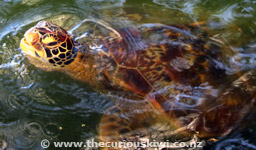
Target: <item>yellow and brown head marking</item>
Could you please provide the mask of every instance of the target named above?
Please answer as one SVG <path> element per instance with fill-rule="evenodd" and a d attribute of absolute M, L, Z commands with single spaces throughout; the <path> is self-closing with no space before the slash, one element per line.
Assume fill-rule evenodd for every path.
<path fill-rule="evenodd" d="M 72 38 L 64 29 L 59 26 L 50 23 L 46 21 L 41 21 L 35 26 L 31 28 L 25 33 L 24 37 L 21 41 L 20 45 L 23 52 L 34 58 L 47 62 L 55 66 L 59 66 L 63 67 L 66 65 L 68 65 L 73 62 L 77 54 L 77 50 L 74 46 Z"/>

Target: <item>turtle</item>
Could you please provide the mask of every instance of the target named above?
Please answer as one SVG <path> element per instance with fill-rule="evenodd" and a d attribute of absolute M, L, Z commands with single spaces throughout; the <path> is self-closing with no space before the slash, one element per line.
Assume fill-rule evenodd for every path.
<path fill-rule="evenodd" d="M 20 45 L 22 51 L 33 65 L 47 71 L 57 71 L 65 73 L 77 80 L 89 85 L 95 90 L 109 95 L 113 98 L 118 98 L 116 105 L 108 109 L 102 118 L 99 127 L 99 136 L 102 141 L 116 141 L 124 139 L 124 135 L 151 125 L 157 121 L 165 123 L 170 127 L 165 133 L 184 135 L 184 136 L 196 134 L 200 138 L 204 138 L 221 137 L 229 134 L 240 126 L 242 121 L 247 118 L 254 108 L 255 89 L 251 84 L 256 81 L 252 72 L 242 74 L 231 79 L 226 72 L 226 68 L 219 65 L 216 60 L 220 60 L 223 58 L 221 45 L 210 39 L 199 26 L 194 24 L 186 25 L 143 24 L 136 27 L 124 27 L 115 29 L 103 22 L 95 21 L 99 24 L 107 31 L 96 37 L 92 36 L 90 40 L 79 40 L 60 26 L 54 24 L 46 21 L 41 21 L 26 32 L 21 40 Z"/>

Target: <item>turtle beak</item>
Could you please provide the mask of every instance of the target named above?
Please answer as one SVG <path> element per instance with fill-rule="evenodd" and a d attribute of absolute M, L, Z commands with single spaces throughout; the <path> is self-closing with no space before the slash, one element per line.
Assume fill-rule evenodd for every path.
<path fill-rule="evenodd" d="M 26 32 L 24 35 L 25 36 L 21 39 L 20 46 L 21 49 L 24 53 L 32 55 L 31 54 L 31 53 L 33 50 L 34 52 L 33 47 L 31 43 L 31 38 L 34 38 L 32 37 L 31 37 L 30 33 L 32 33 L 34 28 L 33 26 L 32 28 L 31 28 L 27 31 Z"/>
<path fill-rule="evenodd" d="M 39 53 L 40 49 L 42 49 L 40 45 L 38 43 L 39 37 L 38 33 L 34 32 L 35 28 L 36 27 L 33 27 L 31 28 L 25 33 L 23 38 L 22 38 L 20 43 L 20 47 L 23 52 L 23 53 L 27 54 L 31 56 L 36 56 L 35 53 L 35 52 Z M 41 55 L 43 55 L 42 53 Z"/>
<path fill-rule="evenodd" d="M 33 57 L 33 54 L 34 56 L 33 51 L 35 51 L 33 47 L 33 46 L 30 45 L 27 41 L 25 37 L 23 38 L 22 38 L 20 43 L 20 47 L 23 53 L 27 54 L 31 56 L 32 55 Z"/>

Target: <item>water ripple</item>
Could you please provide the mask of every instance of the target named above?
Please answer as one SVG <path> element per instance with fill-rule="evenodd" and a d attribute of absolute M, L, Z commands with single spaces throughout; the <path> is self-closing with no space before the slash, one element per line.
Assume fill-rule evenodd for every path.
<path fill-rule="evenodd" d="M 102 19 L 116 27 L 133 26 L 140 24 L 150 25 L 163 24 L 187 24 L 197 21 L 203 21 L 202 30 L 209 32 L 209 36 L 219 35 L 219 41 L 231 47 L 236 47 L 225 50 L 225 63 L 220 60 L 216 60 L 216 64 L 226 69 L 230 74 L 234 74 L 251 69 L 255 69 L 256 61 L 256 48 L 255 44 L 256 22 L 254 18 L 256 14 L 255 0 L 223 1 L 197 0 L 193 1 L 187 0 L 174 0 L 170 1 L 166 0 L 153 0 L 153 2 L 141 1 L 109 0 L 90 0 L 84 1 L 80 0 L 66 1 L 28 0 L 9 0 L 7 1 L 0 1 L 0 133 L 0 145 L 13 149 L 41 149 L 40 145 L 40 141 L 45 138 L 62 140 L 70 138 L 73 140 L 82 140 L 78 138 L 94 138 L 97 134 L 96 127 L 99 123 L 100 117 L 104 114 L 106 109 L 114 105 L 114 100 L 118 99 L 119 103 L 130 104 L 135 108 L 132 113 L 142 113 L 149 110 L 147 108 L 143 109 L 145 101 L 137 102 L 118 95 L 106 95 L 94 92 L 91 88 L 84 85 L 62 74 L 54 72 L 45 72 L 35 67 L 28 62 L 21 53 L 19 46 L 19 42 L 26 30 L 41 20 L 47 20 L 64 27 L 65 29 L 70 30 L 82 20 L 91 17 Z M 219 97 L 219 90 L 207 85 L 202 85 L 195 89 L 191 89 L 189 93 L 182 92 L 177 95 L 173 94 L 174 99 L 181 107 L 193 107 L 199 105 L 202 101 L 203 94 L 213 97 Z M 255 149 L 255 139 L 249 139 L 253 142 L 238 137 L 220 141 L 216 149 L 231 149 L 235 146 L 239 145 L 244 148 L 248 148 Z M 81 128 L 81 123 L 86 123 L 87 128 Z M 186 103 L 186 99 L 192 100 L 192 104 Z M 159 89 L 159 92 L 166 92 L 167 89 Z M 180 88 L 192 88 L 184 86 Z M 166 87 L 170 89 L 178 87 Z"/>

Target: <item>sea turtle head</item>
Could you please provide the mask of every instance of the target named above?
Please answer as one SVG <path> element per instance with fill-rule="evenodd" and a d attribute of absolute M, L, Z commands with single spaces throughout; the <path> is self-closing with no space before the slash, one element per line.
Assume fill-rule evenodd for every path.
<path fill-rule="evenodd" d="M 20 43 L 21 50 L 25 53 L 30 60 L 32 60 L 32 64 L 43 68 L 52 67 L 63 67 L 72 63 L 77 54 L 76 47 L 75 49 L 74 43 L 71 36 L 64 29 L 57 25 L 55 25 L 46 21 L 40 21 L 38 24 L 33 27 L 30 28 L 24 35 Z"/>

